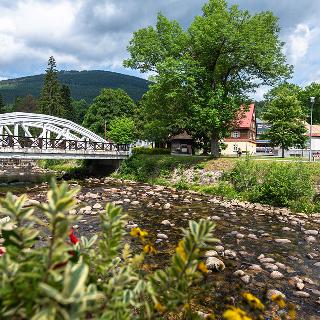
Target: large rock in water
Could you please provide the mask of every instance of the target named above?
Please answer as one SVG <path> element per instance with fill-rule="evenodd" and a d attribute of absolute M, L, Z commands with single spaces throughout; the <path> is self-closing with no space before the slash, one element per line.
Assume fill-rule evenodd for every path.
<path fill-rule="evenodd" d="M 219 259 L 215 257 L 208 257 L 206 261 L 206 266 L 209 270 L 222 271 L 226 268 L 225 267 L 224 262 Z"/>

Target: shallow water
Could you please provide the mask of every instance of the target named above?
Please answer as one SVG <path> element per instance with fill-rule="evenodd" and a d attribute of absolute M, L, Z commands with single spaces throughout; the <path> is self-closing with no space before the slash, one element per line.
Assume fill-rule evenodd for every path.
<path fill-rule="evenodd" d="M 262 298 L 268 289 L 276 289 L 284 293 L 288 300 L 296 304 L 299 311 L 299 319 L 320 319 L 320 305 L 316 302 L 320 295 L 320 268 L 313 265 L 320 260 L 319 235 L 315 237 L 317 242 L 311 243 L 306 241 L 303 229 L 319 230 L 319 223 L 311 219 L 299 219 L 304 223 L 292 224 L 291 218 L 281 216 L 277 214 L 245 209 L 235 206 L 226 209 L 224 203 L 216 204 L 209 201 L 211 197 L 170 190 L 171 189 L 140 184 L 127 184 L 111 181 L 103 183 L 95 179 L 77 182 L 82 186 L 82 190 L 78 198 L 82 200 L 80 206 L 119 201 L 126 199 L 131 201 L 138 200 L 140 204 L 123 203 L 124 211 L 128 213 L 130 220 L 151 233 L 151 241 L 156 242 L 156 235 L 160 232 L 167 235 L 169 239 L 155 244 L 158 254 L 148 260 L 150 270 L 167 265 L 177 243 L 181 237 L 181 228 L 187 228 L 189 220 L 207 219 L 211 217 L 220 218 L 216 223 L 215 236 L 220 239 L 225 250 L 230 249 L 236 252 L 236 259 L 231 259 L 224 256 L 219 257 L 226 265 L 225 271 L 218 273 L 213 273 L 208 276 L 205 282 L 210 290 L 210 295 L 206 296 L 200 293 L 198 299 L 204 311 L 212 309 L 223 310 L 233 299 L 238 300 L 240 291 L 247 290 Z M 83 216 L 76 233 L 80 235 L 85 235 L 89 237 L 100 231 L 98 215 L 87 214 Z M 285 269 L 277 270 L 284 274 L 284 279 L 274 280 L 270 278 L 270 271 L 263 266 L 257 258 L 261 254 L 285 265 Z M 44 201 L 47 185 L 33 182 L 27 186 L 19 185 L 19 190 L 13 190 L 17 193 L 27 192 L 31 198 Z M 290 282 L 290 278 L 298 275 L 301 279 L 312 278 L 313 284 L 305 283 L 304 291 L 310 293 L 310 298 L 298 298 L 292 293 L 296 290 Z M 232 273 L 239 269 L 243 270 L 252 277 L 249 284 L 245 284 Z M 258 273 L 248 269 L 251 264 L 258 264 L 263 267 L 263 271 Z M 290 239 L 291 243 L 287 244 L 281 244 L 274 242 L 276 238 Z M 243 239 L 237 239 L 231 231 L 236 231 L 244 235 Z M 166 226 L 160 223 L 165 219 L 169 220 L 175 226 Z M 97 194 L 98 198 L 94 199 L 85 196 L 89 193 Z M 170 210 L 163 210 L 164 203 L 171 203 Z M 248 238 L 249 233 L 256 235 L 256 239 Z M 308 259 L 307 254 L 313 254 L 315 259 Z M 291 227 L 291 231 L 283 231 L 283 227 Z M 12 185 L 7 185 L 7 190 L 12 188 Z"/>

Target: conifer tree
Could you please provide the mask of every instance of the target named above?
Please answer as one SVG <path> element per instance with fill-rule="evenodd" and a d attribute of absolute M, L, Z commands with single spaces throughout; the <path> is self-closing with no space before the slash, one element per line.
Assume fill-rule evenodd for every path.
<path fill-rule="evenodd" d="M 5 107 L 4 100 L 1 93 L 0 94 L 0 113 L 4 113 L 5 111 Z"/>
<path fill-rule="evenodd" d="M 63 117 L 69 120 L 76 122 L 76 118 L 72 103 L 71 93 L 70 89 L 68 85 L 62 85 L 61 88 L 61 96 L 63 108 L 63 113 L 64 113 Z"/>
<path fill-rule="evenodd" d="M 61 87 L 58 80 L 58 72 L 56 68 L 56 62 L 53 56 L 51 56 L 48 61 L 48 66 L 46 70 L 46 74 L 45 76 L 44 83 L 39 100 L 38 105 L 38 112 L 40 113 L 57 116 L 58 117 L 62 117 L 65 115 L 63 103 L 61 93 Z"/>

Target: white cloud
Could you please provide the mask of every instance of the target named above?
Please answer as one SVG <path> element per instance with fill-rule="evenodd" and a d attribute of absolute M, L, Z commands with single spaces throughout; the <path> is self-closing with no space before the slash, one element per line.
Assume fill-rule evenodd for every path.
<path fill-rule="evenodd" d="M 314 31 L 311 31 L 308 25 L 304 24 L 298 24 L 295 29 L 293 33 L 289 36 L 288 47 L 288 52 L 291 58 L 293 63 L 297 63 L 297 62 L 305 57 L 308 52 L 312 38 L 313 38 Z"/>

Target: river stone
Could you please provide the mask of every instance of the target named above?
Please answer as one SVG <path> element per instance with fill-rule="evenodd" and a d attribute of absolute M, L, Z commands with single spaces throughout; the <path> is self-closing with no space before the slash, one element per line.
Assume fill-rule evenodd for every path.
<path fill-rule="evenodd" d="M 287 239 L 282 239 L 278 238 L 280 239 L 275 239 L 275 242 L 282 244 L 286 244 L 291 243 L 291 240 Z"/>
<path fill-rule="evenodd" d="M 272 271 L 274 272 L 271 272 L 270 277 L 273 279 L 280 279 L 284 278 L 284 275 L 280 272 L 276 271 Z"/>
<path fill-rule="evenodd" d="M 265 263 L 264 266 L 266 269 L 276 271 L 274 270 L 278 270 L 278 266 L 274 264 L 270 263 Z"/>
<path fill-rule="evenodd" d="M 261 272 L 262 270 L 261 266 L 256 264 L 254 264 L 250 266 L 249 269 L 254 271 L 257 272 Z"/>
<path fill-rule="evenodd" d="M 139 201 L 135 200 L 130 203 L 133 205 L 138 205 L 139 203 Z"/>
<path fill-rule="evenodd" d="M 314 235 L 312 236 L 317 235 L 320 233 L 316 230 L 306 230 L 303 232 L 307 235 Z"/>
<path fill-rule="evenodd" d="M 228 249 L 224 251 L 224 255 L 228 257 L 228 258 L 232 258 L 232 259 L 236 258 L 237 255 L 235 251 Z"/>
<path fill-rule="evenodd" d="M 93 209 L 101 209 L 102 207 L 103 206 L 99 203 L 97 203 L 93 205 Z"/>
<path fill-rule="evenodd" d="M 168 239 L 168 236 L 162 233 L 158 233 L 157 236 L 158 239 Z"/>
<path fill-rule="evenodd" d="M 319 267 L 320 267 L 320 262 L 318 262 L 314 264 L 314 266 Z"/>
<path fill-rule="evenodd" d="M 77 214 L 77 210 L 75 209 L 73 209 L 69 211 L 69 214 L 72 215 L 76 215 Z M 1 224 L 1 223 L 0 222 L 0 224 Z"/>
<path fill-rule="evenodd" d="M 218 256 L 218 255 L 217 251 L 213 250 L 209 250 L 205 252 L 204 256 L 207 257 L 213 257 Z"/>
<path fill-rule="evenodd" d="M 298 290 L 304 290 L 302 289 L 306 286 L 302 283 L 304 282 L 297 282 L 296 285 L 295 285 Z"/>
<path fill-rule="evenodd" d="M 279 268 L 285 270 L 287 267 L 283 264 L 279 262 L 276 262 L 275 265 Z"/>
<path fill-rule="evenodd" d="M 267 291 L 267 297 L 270 301 L 272 298 L 272 297 L 277 296 L 279 296 L 283 298 L 284 299 L 287 297 L 280 291 L 273 289 L 271 289 Z"/>
<path fill-rule="evenodd" d="M 220 245 L 216 245 L 218 246 L 214 246 L 214 249 L 219 252 L 220 252 L 224 251 L 224 247 Z"/>
<path fill-rule="evenodd" d="M 304 291 L 294 291 L 293 294 L 294 296 L 306 298 L 310 297 L 310 294 Z"/>
<path fill-rule="evenodd" d="M 261 263 L 273 263 L 275 260 L 272 258 L 264 257 L 266 258 L 263 258 L 259 259 Z"/>
<path fill-rule="evenodd" d="M 250 282 L 250 276 L 248 275 L 244 275 L 244 276 L 240 278 L 245 284 L 249 284 Z"/>
<path fill-rule="evenodd" d="M 310 236 L 306 238 L 306 241 L 309 242 L 316 242 L 316 238 L 314 236 Z"/>
<path fill-rule="evenodd" d="M 242 277 L 246 274 L 245 273 L 243 270 L 238 270 L 234 272 L 233 275 L 237 276 Z"/>
<path fill-rule="evenodd" d="M 41 203 L 39 201 L 31 199 L 30 199 L 25 202 L 25 206 L 29 206 L 38 205 Z"/>
<path fill-rule="evenodd" d="M 208 257 L 206 261 L 206 267 L 210 270 L 223 271 L 225 269 L 225 265 L 224 265 L 223 261 L 215 257 Z"/>
<path fill-rule="evenodd" d="M 170 209 L 171 206 L 170 203 L 166 203 L 163 207 L 163 209 L 167 210 Z"/>

